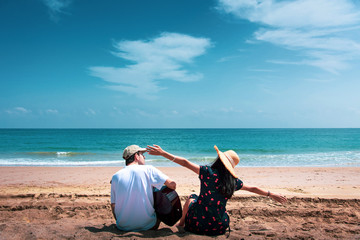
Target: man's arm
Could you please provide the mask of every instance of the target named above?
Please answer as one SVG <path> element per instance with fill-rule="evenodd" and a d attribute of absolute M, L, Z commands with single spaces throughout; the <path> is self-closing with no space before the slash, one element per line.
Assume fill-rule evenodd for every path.
<path fill-rule="evenodd" d="M 164 185 L 165 184 L 168 188 L 173 189 L 175 190 L 176 188 L 176 182 L 172 180 L 169 178 L 165 181 Z"/>
<path fill-rule="evenodd" d="M 116 221 L 117 219 L 116 220 L 115 209 L 115 203 L 111 203 L 111 208 L 113 215 Z"/>

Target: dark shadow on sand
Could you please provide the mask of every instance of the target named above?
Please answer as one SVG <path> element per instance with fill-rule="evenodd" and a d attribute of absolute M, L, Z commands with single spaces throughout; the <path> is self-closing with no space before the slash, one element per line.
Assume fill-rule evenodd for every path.
<path fill-rule="evenodd" d="M 181 232 L 183 233 L 177 232 L 173 232 L 170 228 L 166 227 L 161 228 L 157 230 L 150 230 L 138 232 L 127 232 L 117 229 L 116 224 L 112 224 L 108 226 L 106 225 L 105 224 L 102 228 L 92 227 L 94 226 L 85 227 L 85 229 L 93 233 L 99 233 L 104 232 L 111 233 L 115 235 L 120 237 L 124 237 L 128 238 L 129 237 L 150 238 L 168 237 L 169 236 L 175 235 L 179 237 L 183 237 L 188 235 L 192 233 L 186 232 Z"/>

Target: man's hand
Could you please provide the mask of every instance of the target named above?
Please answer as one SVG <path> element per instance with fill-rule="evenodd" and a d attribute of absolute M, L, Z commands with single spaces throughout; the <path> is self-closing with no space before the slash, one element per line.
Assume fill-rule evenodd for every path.
<path fill-rule="evenodd" d="M 171 179 L 167 179 L 164 184 L 169 188 L 175 190 L 176 189 L 176 185 L 175 181 L 174 181 Z"/>

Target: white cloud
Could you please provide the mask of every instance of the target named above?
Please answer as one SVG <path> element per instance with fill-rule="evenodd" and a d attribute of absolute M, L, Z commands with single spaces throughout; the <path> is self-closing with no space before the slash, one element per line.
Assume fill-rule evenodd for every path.
<path fill-rule="evenodd" d="M 242 57 L 240 55 L 234 56 L 236 55 L 232 56 L 228 56 L 220 58 L 217 62 L 222 63 L 223 62 L 227 62 L 237 58 Z"/>
<path fill-rule="evenodd" d="M 58 110 L 54 109 L 48 109 L 47 108 L 46 113 L 51 114 L 55 114 L 55 115 L 59 113 Z"/>
<path fill-rule="evenodd" d="M 317 78 L 307 78 L 309 79 L 304 79 L 305 81 L 317 83 L 324 83 L 332 82 L 336 81 L 333 79 Z"/>
<path fill-rule="evenodd" d="M 138 109 L 134 109 L 132 112 L 137 116 L 140 116 L 146 118 L 144 119 L 148 118 L 151 119 L 149 118 L 153 118 L 157 116 L 157 114 L 155 114 L 152 112 L 146 110 L 140 109 L 136 108 Z"/>
<path fill-rule="evenodd" d="M 244 111 L 237 109 L 236 109 L 232 107 L 227 107 L 229 108 L 223 108 L 219 109 L 220 112 L 225 113 L 241 113 Z"/>
<path fill-rule="evenodd" d="M 58 22 L 59 18 L 59 14 L 61 14 L 65 13 L 64 10 L 67 7 L 71 4 L 72 0 L 42 0 L 49 10 L 50 17 L 53 21 Z"/>
<path fill-rule="evenodd" d="M 85 110 L 85 114 L 88 115 L 96 115 L 97 114 L 96 111 L 92 110 L 94 109 L 88 108 L 86 112 Z"/>
<path fill-rule="evenodd" d="M 242 19 L 260 24 L 264 27 L 255 32 L 254 36 L 256 40 L 268 42 L 292 50 L 302 51 L 306 58 L 299 63 L 315 66 L 334 73 L 349 67 L 352 60 L 360 58 L 360 43 L 358 34 L 360 26 L 360 5 L 354 1 L 348 0 L 293 0 L 289 1 L 271 0 L 219 0 L 218 9 Z"/>
<path fill-rule="evenodd" d="M 125 113 L 120 109 L 118 107 L 114 106 L 113 109 L 114 112 L 118 114 L 122 114 L 121 115 Z"/>
<path fill-rule="evenodd" d="M 100 66 L 94 67 L 90 67 L 91 75 L 102 79 L 107 82 L 111 83 L 108 87 L 111 89 L 135 95 L 142 98 L 154 98 L 155 94 L 163 89 L 159 84 L 159 80 L 171 80 L 183 82 L 197 81 L 204 76 L 200 73 L 192 73 L 184 68 L 185 65 L 193 62 L 194 58 L 204 54 L 211 45 L 210 39 L 204 38 L 198 38 L 183 34 L 173 33 L 162 33 L 159 37 L 148 40 L 126 41 L 117 42 L 114 46 L 116 50 L 113 55 L 130 61 L 134 63 L 121 68 Z"/>
<path fill-rule="evenodd" d="M 32 111 L 23 107 L 16 107 L 10 110 L 9 110 L 4 111 L 7 112 L 9 114 L 27 114 L 32 112 Z"/>
<path fill-rule="evenodd" d="M 248 71 L 259 72 L 275 72 L 275 70 L 271 69 L 258 69 L 252 68 L 254 69 L 248 69 Z"/>
<path fill-rule="evenodd" d="M 250 20 L 248 21 L 262 23 L 274 27 L 294 28 L 305 27 L 332 27 L 350 25 L 354 24 L 360 20 L 360 13 L 356 10 L 356 6 L 352 1 L 348 0 L 292 0 L 288 1 L 270 0 L 219 0 L 219 4 L 218 9 L 225 11 L 226 13 L 230 13 L 240 18 Z"/>
<path fill-rule="evenodd" d="M 28 113 L 32 111 L 27 109 L 26 109 L 22 107 L 16 107 L 15 110 L 16 111 L 23 113 Z"/>

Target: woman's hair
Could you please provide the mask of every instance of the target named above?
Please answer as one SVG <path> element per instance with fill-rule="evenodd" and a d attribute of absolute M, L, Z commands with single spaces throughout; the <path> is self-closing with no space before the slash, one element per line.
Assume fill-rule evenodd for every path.
<path fill-rule="evenodd" d="M 232 196 L 235 190 L 236 186 L 236 178 L 231 175 L 222 162 L 219 157 L 215 160 L 215 161 L 211 166 L 212 169 L 216 169 L 218 172 L 219 176 L 218 185 L 218 189 L 221 194 L 230 199 Z"/>

